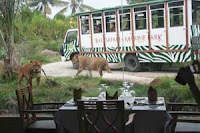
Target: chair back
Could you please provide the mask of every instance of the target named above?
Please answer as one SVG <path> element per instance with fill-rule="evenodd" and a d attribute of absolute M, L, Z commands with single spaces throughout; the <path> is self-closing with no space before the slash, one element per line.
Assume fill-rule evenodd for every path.
<path fill-rule="evenodd" d="M 77 101 L 78 110 L 79 128 L 80 133 L 95 133 L 93 132 L 100 133 L 123 133 L 125 132 L 124 113 L 124 101 L 122 100 L 107 100 L 103 101 L 93 100 L 89 101 L 91 100 L 87 101 Z"/>
<path fill-rule="evenodd" d="M 36 120 L 36 115 L 34 113 L 30 113 L 32 114 L 25 112 L 28 110 L 34 109 L 33 108 L 33 102 L 32 91 L 32 87 L 30 86 L 25 86 L 27 87 L 17 89 L 16 92 L 18 104 L 19 111 L 23 126 L 25 129 L 31 122 L 32 124 L 32 121 Z"/>
<path fill-rule="evenodd" d="M 82 89 L 80 88 L 78 89 L 74 89 L 73 92 L 73 99 L 76 103 L 76 101 L 81 99 L 82 95 Z"/>
<path fill-rule="evenodd" d="M 107 91 L 106 92 L 106 100 L 117 99 L 118 99 L 118 92 L 117 90 L 113 96 L 111 96 L 109 95 Z"/>

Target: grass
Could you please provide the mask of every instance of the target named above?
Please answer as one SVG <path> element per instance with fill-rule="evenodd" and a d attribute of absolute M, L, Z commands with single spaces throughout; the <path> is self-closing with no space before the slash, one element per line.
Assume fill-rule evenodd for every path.
<path fill-rule="evenodd" d="M 54 81 L 59 84 L 55 86 L 47 84 L 46 79 L 42 78 L 39 88 L 35 88 L 36 84 L 35 78 L 33 81 L 34 91 L 33 89 L 34 101 L 35 103 L 42 102 L 64 102 L 72 98 L 73 94 L 73 89 L 75 89 L 82 88 L 83 92 L 82 96 L 90 96 L 88 97 L 98 96 L 100 92 L 98 88 L 102 87 L 102 84 L 106 84 L 107 88 L 105 87 L 104 86 L 103 91 L 107 91 L 110 95 L 113 95 L 117 89 L 121 95 L 121 91 L 119 88 L 123 87 L 123 82 L 121 81 L 111 81 L 105 80 L 101 78 L 93 78 L 85 76 L 78 76 L 80 77 L 72 78 L 68 77 L 56 78 L 52 78 L 52 77 L 49 79 Z M 159 81 L 161 81 L 153 86 L 157 89 L 158 96 L 160 96 L 165 97 L 166 101 L 177 102 L 194 102 L 194 100 L 191 92 L 190 91 L 188 86 L 182 86 L 175 82 L 173 78 L 166 77 L 164 78 L 160 78 Z M 16 101 L 16 96 L 15 91 L 17 88 L 17 82 L 18 81 L 14 80 L 11 82 L 1 82 L 0 85 L 0 109 L 8 109 L 10 105 L 5 104 L 7 103 L 11 100 L 12 101 Z M 148 87 L 150 87 L 146 85 L 142 85 L 136 84 L 130 88 L 128 89 L 133 90 L 136 92 L 135 96 L 147 96 Z M 25 85 L 25 81 L 24 79 L 23 85 Z"/>

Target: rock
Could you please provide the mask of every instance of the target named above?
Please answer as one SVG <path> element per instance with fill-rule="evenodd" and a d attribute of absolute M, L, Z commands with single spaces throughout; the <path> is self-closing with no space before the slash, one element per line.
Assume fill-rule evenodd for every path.
<path fill-rule="evenodd" d="M 16 100 L 12 98 L 8 99 L 5 103 L 6 107 L 7 105 L 6 109 L 8 109 L 9 113 L 15 114 L 17 111 L 17 107 L 18 105 Z"/>
<path fill-rule="evenodd" d="M 41 55 L 50 56 L 55 55 L 59 55 L 59 53 L 58 52 L 46 49 L 41 52 L 43 54 Z"/>

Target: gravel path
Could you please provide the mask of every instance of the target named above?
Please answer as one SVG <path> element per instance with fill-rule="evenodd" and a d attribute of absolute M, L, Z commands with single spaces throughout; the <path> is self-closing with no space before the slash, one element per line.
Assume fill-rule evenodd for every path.
<path fill-rule="evenodd" d="M 108 73 L 105 71 L 103 71 L 103 77 L 101 78 L 112 80 L 116 80 L 127 81 L 142 84 L 148 84 L 156 78 L 159 77 L 165 77 L 163 76 L 173 77 L 177 74 L 176 73 L 170 72 L 124 72 L 120 70 L 112 70 L 118 68 L 119 68 L 123 66 L 123 64 L 109 64 L 111 68 L 112 72 L 113 73 Z M 74 77 L 77 71 L 78 70 L 73 69 L 71 61 L 66 61 L 68 62 L 57 62 L 43 65 L 43 68 L 47 76 L 56 77 Z M 92 71 L 93 78 L 94 77 L 100 77 L 98 72 L 96 71 Z M 83 70 L 80 75 L 89 75 L 89 73 L 87 70 Z"/>

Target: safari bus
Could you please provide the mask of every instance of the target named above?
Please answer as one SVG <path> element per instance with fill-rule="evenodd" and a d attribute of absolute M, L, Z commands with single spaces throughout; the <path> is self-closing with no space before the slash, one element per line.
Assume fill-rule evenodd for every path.
<path fill-rule="evenodd" d="M 144 64 L 154 64 L 157 68 L 161 67 L 163 63 L 178 63 L 187 62 L 196 59 L 198 55 L 194 54 L 194 52 L 199 52 L 192 48 L 192 37 L 200 37 L 200 0 L 155 0 L 153 1 L 134 4 L 130 5 L 120 6 L 87 12 L 77 14 L 78 29 L 69 29 L 66 34 L 62 47 L 63 55 L 62 60 L 70 60 L 70 55 L 75 52 L 79 52 L 80 54 L 95 57 L 105 57 L 108 61 L 113 63 L 124 62 L 126 68 L 130 71 L 137 71 Z"/>

